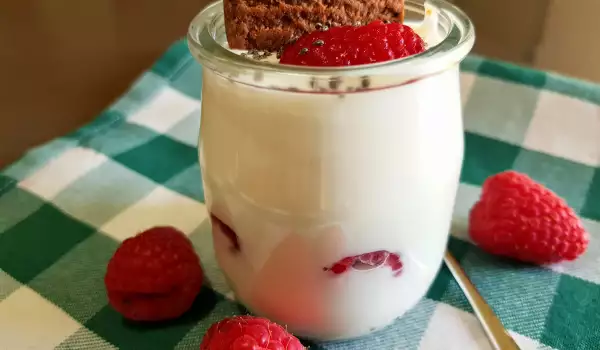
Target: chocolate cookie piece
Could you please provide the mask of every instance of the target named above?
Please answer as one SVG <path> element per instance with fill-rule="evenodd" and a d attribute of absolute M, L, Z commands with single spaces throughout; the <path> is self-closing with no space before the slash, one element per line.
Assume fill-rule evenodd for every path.
<path fill-rule="evenodd" d="M 404 0 L 224 0 L 224 13 L 227 37 L 230 48 L 235 49 L 251 49 L 275 51 L 291 40 L 309 31 L 331 26 L 352 25 L 370 22 L 374 20 L 395 21 L 402 22 L 404 15 Z"/>

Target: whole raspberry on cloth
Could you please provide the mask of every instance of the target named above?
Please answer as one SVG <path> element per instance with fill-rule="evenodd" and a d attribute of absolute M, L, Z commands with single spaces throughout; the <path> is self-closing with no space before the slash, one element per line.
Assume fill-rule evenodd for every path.
<path fill-rule="evenodd" d="M 548 264 L 575 259 L 585 252 L 589 241 L 589 236 L 576 214 L 562 198 L 524 174 L 513 171 L 507 171 L 490 177 L 484 183 L 481 197 L 471 210 L 469 220 L 469 234 L 472 240 L 484 250 L 492 254 L 513 258 L 525 262 L 537 264 Z"/>
<path fill-rule="evenodd" d="M 343 26 L 310 32 L 302 36 L 293 43 L 285 47 L 281 55 L 280 63 L 284 64 L 308 66 L 349 66 L 376 63 L 405 57 L 423 52 L 425 48 L 425 41 L 408 26 L 400 23 L 385 23 L 381 21 L 374 21 L 367 25 L 361 26 Z"/>
<path fill-rule="evenodd" d="M 105 284 L 110 305 L 128 319 L 138 321 L 159 321 L 177 318 L 190 308 L 201 289 L 203 280 L 203 274 L 199 260 L 190 241 L 183 233 L 172 227 L 154 227 L 124 241 L 116 251 L 108 264 L 105 280 Z"/>
<path fill-rule="evenodd" d="M 305 348 L 297 338 L 286 331 L 283 327 L 264 318 L 249 316 L 236 316 L 224 319 L 212 325 L 205 335 L 200 346 L 200 350 L 304 350 Z"/>

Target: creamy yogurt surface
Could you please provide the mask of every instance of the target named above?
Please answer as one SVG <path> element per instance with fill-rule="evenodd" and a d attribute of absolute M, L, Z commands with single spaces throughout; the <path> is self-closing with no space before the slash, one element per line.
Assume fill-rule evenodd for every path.
<path fill-rule="evenodd" d="M 204 70 L 200 154 L 207 204 L 213 219 L 213 236 L 217 259 L 239 301 L 252 311 L 287 326 L 296 335 L 323 340 L 355 338 L 387 326 L 417 303 L 429 288 L 442 262 L 462 163 L 463 141 L 458 65 L 443 72 L 408 84 L 384 89 L 355 91 L 351 93 L 303 93 L 262 88 L 242 84 L 210 70 Z M 385 252 L 386 258 L 374 263 L 356 261 L 339 274 L 335 263 L 373 252 Z M 428 16 L 417 29 L 427 38 L 436 37 Z M 394 270 L 389 263 L 392 255 L 401 260 L 401 269 Z"/>

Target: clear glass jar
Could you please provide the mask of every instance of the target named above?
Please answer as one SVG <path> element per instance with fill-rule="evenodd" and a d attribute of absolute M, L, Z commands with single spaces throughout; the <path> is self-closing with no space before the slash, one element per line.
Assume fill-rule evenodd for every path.
<path fill-rule="evenodd" d="M 191 52 L 203 66 L 202 110 L 200 154 L 207 205 L 211 214 L 216 257 L 238 300 L 253 312 L 285 325 L 297 335 L 321 340 L 344 339 L 361 336 L 388 325 L 415 305 L 426 293 L 440 268 L 447 241 L 463 157 L 463 135 L 458 63 L 468 54 L 474 43 L 474 28 L 465 13 L 443 0 L 420 1 L 406 0 L 406 18 L 425 18 L 420 27 L 430 45 L 426 52 L 403 59 L 370 65 L 334 68 L 315 68 L 281 65 L 244 57 L 227 49 L 221 1 L 209 5 L 191 23 L 188 39 Z"/>

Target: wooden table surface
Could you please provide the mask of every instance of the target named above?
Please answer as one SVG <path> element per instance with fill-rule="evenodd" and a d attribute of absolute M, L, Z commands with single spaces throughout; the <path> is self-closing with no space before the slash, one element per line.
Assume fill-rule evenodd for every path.
<path fill-rule="evenodd" d="M 2 111 L 0 130 L 0 168 L 20 157 L 27 149 L 70 131 L 91 120 L 115 98 L 119 96 L 144 69 L 148 68 L 173 41 L 185 35 L 189 23 L 193 17 L 208 1 L 204 0 L 84 0 L 0 0 L 0 104 Z"/>

